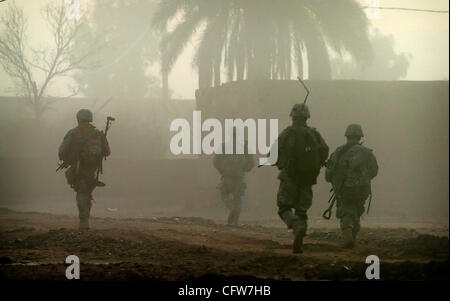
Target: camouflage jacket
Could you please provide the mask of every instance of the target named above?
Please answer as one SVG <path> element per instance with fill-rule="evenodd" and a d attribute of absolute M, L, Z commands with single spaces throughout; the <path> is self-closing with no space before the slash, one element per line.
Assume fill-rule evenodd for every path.
<path fill-rule="evenodd" d="M 288 127 L 282 131 L 278 138 L 278 161 L 273 165 L 277 166 L 280 171 L 279 178 L 281 179 L 287 176 L 285 168 L 288 164 L 289 159 L 292 155 L 293 146 L 295 143 L 295 136 L 293 133 L 295 126 L 306 127 L 310 129 L 314 135 L 319 145 L 319 149 L 318 149 L 322 164 L 325 164 L 329 152 L 329 148 L 325 141 L 319 132 L 315 128 L 309 127 L 306 125 L 295 125 L 295 124 Z"/>
<path fill-rule="evenodd" d="M 104 136 L 102 132 L 97 129 L 93 126 L 89 124 L 87 128 L 81 129 L 79 126 L 68 131 L 65 136 L 59 148 L 59 152 L 58 153 L 59 159 L 71 165 L 76 164 L 80 157 L 80 152 L 82 151 L 83 147 L 87 140 L 91 137 L 97 137 L 101 135 L 102 143 L 102 148 L 101 152 L 103 157 L 110 155 L 111 151 L 107 140 Z M 84 162 L 80 162 L 81 164 Z"/>
<path fill-rule="evenodd" d="M 225 177 L 241 177 L 247 172 L 251 171 L 255 167 L 255 162 L 254 155 L 248 154 L 247 149 L 247 142 L 244 147 L 244 154 L 225 154 L 225 144 L 222 144 L 222 154 L 217 154 L 214 156 L 213 163 L 214 167 L 218 170 L 221 175 Z"/>
<path fill-rule="evenodd" d="M 378 166 L 377 161 L 371 149 L 365 147 L 357 142 L 340 146 L 332 154 L 326 165 L 327 166 L 325 176 L 326 181 L 331 183 L 335 189 L 343 184 L 343 187 L 370 187 L 370 181 L 378 174 Z M 345 179 L 345 183 L 341 182 Z"/>

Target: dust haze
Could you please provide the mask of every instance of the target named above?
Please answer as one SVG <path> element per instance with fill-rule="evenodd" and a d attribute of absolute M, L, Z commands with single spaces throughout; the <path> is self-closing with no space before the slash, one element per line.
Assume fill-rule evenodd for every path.
<path fill-rule="evenodd" d="M 170 5 L 171 1 L 116 1 L 96 0 L 82 1 L 80 17 L 64 21 L 68 35 L 77 27 L 61 58 L 54 57 L 58 46 L 48 22 L 54 15 L 46 14 L 45 9 L 49 4 L 57 8 L 62 2 L 41 0 L 32 2 L 9 0 L 0 4 L 0 105 L 0 209 L 13 210 L 11 219 L 18 219 L 8 226 L 8 218 L 2 218 L 0 229 L 12 231 L 11 225 L 45 231 L 52 228 L 51 223 L 33 215 L 27 225 L 20 224 L 20 213 L 51 214 L 54 227 L 75 228 L 78 215 L 74 192 L 66 182 L 64 171 L 55 172 L 58 162 L 58 149 L 67 131 L 77 126 L 76 113 L 85 107 L 94 113 L 93 125 L 103 131 L 107 115 L 116 118 L 107 135 L 112 154 L 104 161 L 101 179 L 107 185 L 94 190 L 91 215 L 99 229 L 106 229 L 113 218 L 118 220 L 112 228 L 134 231 L 125 219 L 137 219 L 136 230 L 147 219 L 173 219 L 203 229 L 205 220 L 212 220 L 218 226 L 226 223 L 227 211 L 219 196 L 220 175 L 213 166 L 212 155 L 172 155 L 169 141 L 175 133 L 168 129 L 175 118 L 186 118 L 192 125 L 192 111 L 200 110 L 205 118 L 277 118 L 280 132 L 291 123 L 289 112 L 294 104 L 302 102 L 306 92 L 296 78 L 301 76 L 311 92 L 307 102 L 311 115 L 307 124 L 318 129 L 332 151 L 345 142 L 344 132 L 348 124 L 360 123 L 364 131 L 363 145 L 373 150 L 378 160 L 379 173 L 372 183 L 373 196 L 369 215 L 363 214 L 361 226 L 376 229 L 374 235 L 382 239 L 379 228 L 411 228 L 448 237 L 449 209 L 449 143 L 448 14 L 404 11 L 384 11 L 376 18 L 364 9 L 365 1 L 345 1 L 345 7 L 333 7 L 332 1 L 311 2 L 293 1 L 295 8 L 285 7 L 276 1 L 226 1 L 203 7 L 200 1 L 193 1 L 194 7 Z M 244 229 L 264 235 L 284 237 L 284 225 L 277 214 L 278 171 L 276 167 L 253 168 L 247 176 L 246 198 L 240 219 L 244 225 L 267 227 L 274 230 Z M 326 182 L 323 170 L 313 188 L 313 202 L 308 214 L 311 229 L 338 229 L 340 222 L 333 216 L 329 222 L 321 218 L 322 212 L 327 208 L 331 185 Z M 10 9 L 21 12 L 24 21 L 23 52 L 17 57 L 5 21 L 12 16 Z M 401 1 L 395 5 L 427 9 L 448 10 L 447 1 Z M 420 38 L 400 28 L 395 18 L 406 19 L 414 27 L 420 27 Z M 22 56 L 27 69 L 15 71 L 17 58 Z M 223 252 L 238 252 L 223 241 L 218 244 Z M 21 272 L 4 272 L 21 280 Z M 244 3 L 236 10 L 230 3 Z M 312 277 L 328 277 L 326 273 Z M 128 279 L 126 274 L 116 279 Z M 312 10 L 315 17 L 307 17 Z"/>

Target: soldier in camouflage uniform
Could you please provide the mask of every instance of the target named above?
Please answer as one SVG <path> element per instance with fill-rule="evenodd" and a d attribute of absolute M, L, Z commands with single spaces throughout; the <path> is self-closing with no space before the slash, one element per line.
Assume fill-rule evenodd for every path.
<path fill-rule="evenodd" d="M 77 205 L 79 212 L 79 230 L 85 230 L 89 229 L 89 219 L 92 202 L 92 193 L 96 186 L 101 186 L 96 177 L 96 172 L 100 165 L 101 160 L 105 157 L 110 155 L 110 150 L 108 142 L 103 132 L 96 129 L 91 123 L 93 120 L 93 115 L 91 111 L 86 109 L 81 109 L 76 115 L 78 123 L 77 127 L 72 129 L 67 132 L 59 149 L 59 159 L 71 166 L 66 172 L 66 178 L 68 183 L 76 192 Z"/>
<path fill-rule="evenodd" d="M 225 143 L 222 144 L 222 154 L 217 154 L 214 156 L 213 163 L 214 167 L 218 170 L 221 176 L 221 181 L 218 187 L 220 191 L 222 201 L 223 201 L 229 210 L 228 221 L 227 219 L 229 225 L 237 225 L 242 207 L 242 202 L 246 189 L 245 174 L 251 171 L 255 165 L 254 157 L 248 153 L 247 143 L 244 143 L 244 154 L 236 154 L 236 144 L 239 143 L 236 138 L 236 131 L 234 128 L 233 133 L 233 154 L 225 154 Z"/>
<path fill-rule="evenodd" d="M 303 104 L 296 104 L 292 109 L 290 115 L 292 119 L 292 125 L 283 130 L 278 139 L 278 160 L 275 165 L 281 170 L 278 177 L 280 181 L 279 189 L 277 195 L 278 214 L 289 229 L 293 229 L 294 235 L 293 253 L 302 253 L 303 238 L 306 234 L 307 228 L 307 210 L 311 207 L 313 195 L 312 187 L 316 182 L 317 177 L 328 156 L 329 148 L 320 134 L 317 130 L 308 126 L 307 121 L 310 117 L 309 108 Z M 308 136 L 310 139 L 309 143 L 302 144 L 298 141 Z M 297 166 L 304 166 L 304 170 Z M 308 165 L 312 168 L 307 170 Z"/>
<path fill-rule="evenodd" d="M 378 174 L 378 168 L 377 161 L 371 149 L 364 147 L 360 141 L 364 135 L 360 124 L 352 124 L 347 127 L 345 134 L 348 143 L 337 148 L 328 161 L 325 178 L 327 182 L 331 182 L 336 195 L 337 205 L 336 217 L 340 220 L 340 226 L 343 232 L 344 243 L 343 246 L 349 248 L 354 246 L 357 234 L 360 229 L 360 217 L 365 211 L 365 202 L 371 193 L 371 180 Z"/>

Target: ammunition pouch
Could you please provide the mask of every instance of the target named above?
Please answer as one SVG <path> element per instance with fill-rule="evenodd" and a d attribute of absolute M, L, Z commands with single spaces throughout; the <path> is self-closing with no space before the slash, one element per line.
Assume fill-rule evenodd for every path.
<path fill-rule="evenodd" d="M 77 181 L 76 172 L 76 166 L 71 166 L 66 170 L 65 175 L 67 182 L 70 186 L 74 186 L 75 185 Z"/>

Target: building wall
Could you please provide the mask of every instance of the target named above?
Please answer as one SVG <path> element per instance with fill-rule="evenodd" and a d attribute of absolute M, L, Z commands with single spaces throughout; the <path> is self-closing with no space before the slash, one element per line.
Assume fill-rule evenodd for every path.
<path fill-rule="evenodd" d="M 448 220 L 449 181 L 448 81 L 420 82 L 307 81 L 312 93 L 307 101 L 311 112 L 310 124 L 320 131 L 332 150 L 344 142 L 344 129 L 351 122 L 361 123 L 365 132 L 364 145 L 373 149 L 380 166 L 380 172 L 373 184 L 374 199 L 371 210 L 371 216 L 386 216 L 439 219 Z M 118 119 L 109 133 L 112 155 L 105 163 L 105 179 L 107 186 L 97 192 L 103 199 L 120 202 L 121 206 L 130 209 L 140 206 L 151 208 L 175 207 L 184 208 L 213 208 L 219 204 L 216 187 L 220 179 L 213 167 L 210 156 L 184 156 L 182 160 L 178 157 L 168 155 L 168 142 L 171 136 L 168 125 L 173 118 L 185 118 L 191 121 L 193 109 L 202 110 L 202 118 L 279 118 L 279 131 L 289 124 L 289 111 L 294 103 L 303 101 L 305 93 L 297 81 L 246 81 L 203 90 L 197 93 L 197 103 L 190 101 L 170 104 L 170 114 L 162 115 L 159 107 L 148 101 L 137 102 L 120 100 L 107 106 L 97 114 L 97 124 L 102 128 L 104 116 L 113 115 Z M 17 102 L 0 100 L 0 137 L 3 142 L 0 147 L 0 208 L 18 202 L 32 202 L 37 199 L 72 201 L 73 195 L 65 183 L 63 175 L 55 173 L 57 148 L 66 130 L 74 125 L 74 114 L 79 108 L 89 106 L 87 100 L 65 100 L 57 103 L 44 119 L 44 135 L 30 138 L 29 118 L 24 107 Z M 275 201 L 278 184 L 276 167 L 254 168 L 248 177 L 248 203 L 245 210 L 259 216 L 275 216 Z M 319 217 L 326 206 L 330 187 L 321 174 L 314 190 L 315 196 L 311 214 Z M 152 132 L 155 128 L 166 140 L 153 140 Z M 165 149 L 164 160 L 156 149 Z"/>

